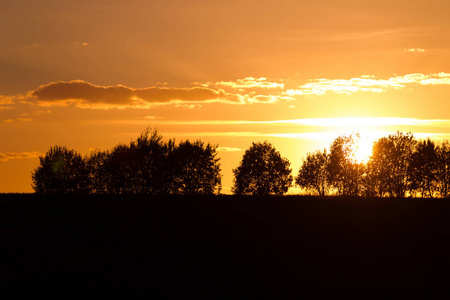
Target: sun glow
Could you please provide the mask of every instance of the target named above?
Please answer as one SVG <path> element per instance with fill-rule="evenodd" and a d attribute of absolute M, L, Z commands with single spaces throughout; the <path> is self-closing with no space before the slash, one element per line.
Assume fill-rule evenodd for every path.
<path fill-rule="evenodd" d="M 361 135 L 360 137 L 354 140 L 354 143 L 351 148 L 352 148 L 351 158 L 354 162 L 359 163 L 366 163 L 370 158 L 372 154 L 373 147 L 373 143 L 375 139 L 369 136 L 365 135 Z"/>

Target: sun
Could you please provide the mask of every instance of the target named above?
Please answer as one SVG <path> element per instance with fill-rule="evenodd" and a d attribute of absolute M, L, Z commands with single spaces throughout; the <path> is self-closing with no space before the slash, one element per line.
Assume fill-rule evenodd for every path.
<path fill-rule="evenodd" d="M 370 158 L 372 154 L 374 140 L 373 139 L 366 136 L 360 136 L 360 138 L 355 139 L 353 145 L 351 146 L 352 152 L 351 156 L 353 160 L 357 163 L 366 163 Z"/>

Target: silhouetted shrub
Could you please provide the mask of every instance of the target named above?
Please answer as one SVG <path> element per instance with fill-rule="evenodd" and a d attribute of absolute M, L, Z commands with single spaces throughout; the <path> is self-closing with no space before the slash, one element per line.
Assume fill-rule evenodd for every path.
<path fill-rule="evenodd" d="M 221 183 L 220 166 L 216 151 L 217 147 L 198 141 L 192 143 L 189 141 L 185 141 L 173 148 L 171 155 L 172 166 L 174 181 L 174 193 L 179 194 L 207 194 L 220 193 L 221 187 Z"/>
<path fill-rule="evenodd" d="M 54 194 L 67 193 L 89 193 L 89 173 L 84 160 L 80 154 L 73 150 L 70 150 L 65 147 L 58 146 L 54 146 L 43 156 L 40 157 L 40 165 L 32 172 L 32 186 L 36 193 L 50 193 Z"/>
<path fill-rule="evenodd" d="M 396 134 L 392 134 L 387 137 L 383 137 L 374 143 L 373 152 L 371 159 L 371 176 L 373 176 L 376 181 L 377 191 L 377 195 L 380 196 L 388 195 L 392 197 L 404 197 L 410 190 L 409 184 L 411 156 L 415 149 L 415 146 L 417 142 L 411 133 L 406 133 L 397 132 Z"/>
<path fill-rule="evenodd" d="M 107 174 L 105 179 L 107 192 L 115 194 L 155 194 L 164 192 L 163 180 L 171 180 L 163 174 L 168 171 L 166 166 L 168 154 L 167 144 L 163 143 L 162 136 L 158 135 L 157 131 L 151 132 L 148 128 L 140 135 L 136 141 L 132 141 L 129 145 L 123 144 L 118 145 L 111 150 L 105 158 L 102 172 Z"/>
<path fill-rule="evenodd" d="M 436 173 L 438 184 L 438 189 L 440 196 L 445 197 L 449 196 L 450 188 L 450 145 L 448 141 L 444 141 L 436 150 L 437 154 L 437 175 Z"/>
<path fill-rule="evenodd" d="M 251 147 L 245 151 L 243 158 L 239 166 L 233 170 L 234 176 L 234 185 L 232 189 L 234 194 L 241 195 L 268 195 L 272 194 L 281 195 L 287 192 L 289 188 L 292 184 L 293 178 L 291 174 L 290 163 L 286 158 L 282 158 L 279 152 L 269 143 L 266 141 L 263 143 L 253 143 Z"/>
<path fill-rule="evenodd" d="M 419 193 L 423 196 L 433 197 L 438 190 L 437 178 L 438 168 L 438 160 L 436 144 L 429 139 L 423 141 L 419 141 L 416 146 L 414 151 L 411 155 L 411 159 L 408 166 L 409 167 L 408 171 L 411 190 Z"/>
<path fill-rule="evenodd" d="M 302 188 L 306 189 L 307 191 L 311 191 L 318 195 L 322 196 L 327 195 L 331 187 L 328 181 L 328 166 L 330 162 L 330 155 L 328 154 L 326 148 L 322 151 L 317 151 L 313 153 L 308 153 L 306 158 L 304 159 L 297 176 L 295 179 L 295 183 Z"/>
<path fill-rule="evenodd" d="M 107 193 L 109 189 L 109 183 L 111 179 L 110 173 L 106 169 L 106 164 L 107 160 L 110 155 L 108 151 L 95 150 L 89 154 L 89 155 L 86 159 L 86 165 L 89 172 L 89 188 L 91 193 L 102 194 Z"/>
<path fill-rule="evenodd" d="M 353 150 L 355 143 L 357 143 L 360 138 L 359 134 L 354 134 L 347 136 L 340 136 L 334 140 L 330 146 L 330 154 L 329 163 L 327 167 L 328 175 L 328 181 L 336 190 L 339 195 L 354 196 L 360 195 L 361 189 L 361 178 L 363 169 L 363 165 L 357 161 L 354 155 Z"/>

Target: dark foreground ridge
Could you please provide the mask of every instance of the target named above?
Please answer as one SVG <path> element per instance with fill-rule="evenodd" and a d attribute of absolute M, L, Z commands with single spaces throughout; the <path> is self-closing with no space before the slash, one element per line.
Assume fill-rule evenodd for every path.
<path fill-rule="evenodd" d="M 429 298 L 447 295 L 450 264 L 450 199 L 324 198 L 290 196 L 278 197 L 248 197 L 226 196 L 187 197 L 111 196 L 92 195 L 85 196 L 0 195 L 1 278 L 0 298 L 30 294 L 74 298 L 87 297 L 132 298 L 139 295 L 157 299 L 181 299 L 194 298 L 223 299 L 267 297 L 277 299 L 307 297 L 335 297 L 382 298 L 420 296 Z"/>

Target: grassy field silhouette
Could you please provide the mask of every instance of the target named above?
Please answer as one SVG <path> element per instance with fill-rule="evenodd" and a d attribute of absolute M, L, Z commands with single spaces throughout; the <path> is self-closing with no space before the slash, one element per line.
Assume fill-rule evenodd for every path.
<path fill-rule="evenodd" d="M 117 196 L 111 195 L 51 196 L 31 195 L 0 195 L 1 231 L 1 293 L 5 296 L 19 296 L 30 293 L 70 298 L 107 296 L 113 298 L 136 296 L 147 296 L 158 299 L 201 298 L 218 299 L 268 297 L 274 298 L 325 297 L 347 296 L 370 298 L 401 296 L 429 297 L 445 295 L 448 289 L 448 280 L 450 240 L 450 201 L 446 199 L 415 199 L 284 196 L 276 197 L 200 196 Z"/>

